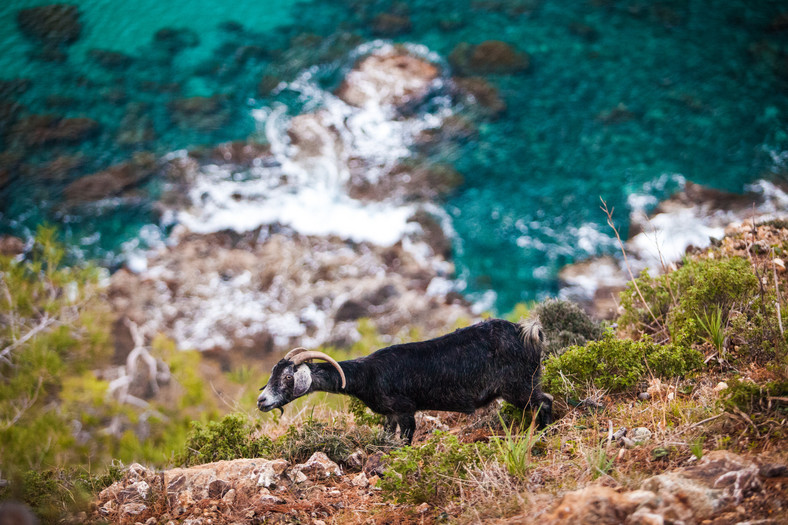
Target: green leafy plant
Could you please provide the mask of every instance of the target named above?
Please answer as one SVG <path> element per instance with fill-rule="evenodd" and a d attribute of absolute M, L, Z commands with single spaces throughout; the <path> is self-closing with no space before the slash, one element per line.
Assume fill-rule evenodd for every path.
<path fill-rule="evenodd" d="M 416 504 L 426 502 L 433 504 L 442 504 L 458 494 L 459 486 L 456 480 L 466 479 L 470 469 L 480 465 L 483 461 L 491 456 L 491 449 L 482 445 L 470 444 L 460 444 L 456 436 L 444 432 L 436 431 L 425 444 L 417 448 L 408 446 L 395 450 L 383 457 L 388 464 L 387 475 L 380 480 L 379 485 L 384 497 L 402 503 Z"/>
<path fill-rule="evenodd" d="M 353 415 L 355 423 L 358 425 L 365 425 L 369 426 L 378 425 L 383 425 L 385 421 L 385 417 L 379 414 L 377 414 L 368 409 L 362 401 L 352 396 L 349 403 L 349 412 Z"/>
<path fill-rule="evenodd" d="M 702 355 L 694 349 L 675 345 L 658 345 L 645 336 L 640 342 L 627 339 L 615 339 L 612 334 L 607 334 L 604 339 L 581 346 L 570 347 L 561 355 L 546 360 L 543 381 L 546 391 L 556 394 L 585 397 L 590 387 L 602 389 L 612 392 L 619 392 L 631 389 L 641 380 L 649 374 L 664 378 L 669 378 L 685 374 L 702 366 Z"/>
<path fill-rule="evenodd" d="M 689 449 L 690 447 L 690 451 L 696 459 L 700 460 L 703 456 L 704 452 L 704 448 L 705 438 L 702 436 L 697 437 L 697 438 L 690 442 Z"/>

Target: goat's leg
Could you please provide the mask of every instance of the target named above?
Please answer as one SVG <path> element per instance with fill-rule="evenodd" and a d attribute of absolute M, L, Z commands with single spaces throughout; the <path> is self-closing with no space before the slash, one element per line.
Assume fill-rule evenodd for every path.
<path fill-rule="evenodd" d="M 397 415 L 392 414 L 390 415 L 386 415 L 386 421 L 384 427 L 386 431 L 393 434 L 396 433 L 398 420 Z"/>
<path fill-rule="evenodd" d="M 400 437 L 406 441 L 406 444 L 411 445 L 416 426 L 415 417 L 415 413 L 406 413 L 404 414 L 398 414 L 397 417 L 400 429 Z"/>

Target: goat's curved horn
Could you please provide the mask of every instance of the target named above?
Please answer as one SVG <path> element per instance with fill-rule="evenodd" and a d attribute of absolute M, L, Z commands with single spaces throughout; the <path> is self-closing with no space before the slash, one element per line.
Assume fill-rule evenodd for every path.
<path fill-rule="evenodd" d="M 289 360 L 291 360 L 294 356 L 307 351 L 307 349 L 302 347 L 298 347 L 291 350 L 285 355 L 284 359 Z"/>
<path fill-rule="evenodd" d="M 305 361 L 313 359 L 321 359 L 326 361 L 336 368 L 340 375 L 342 380 L 342 388 L 344 389 L 346 385 L 346 379 L 343 371 L 340 365 L 332 358 L 323 352 L 315 351 L 305 351 L 301 352 L 298 352 L 292 360 L 295 366 Z M 290 352 L 292 353 L 296 350 Z"/>

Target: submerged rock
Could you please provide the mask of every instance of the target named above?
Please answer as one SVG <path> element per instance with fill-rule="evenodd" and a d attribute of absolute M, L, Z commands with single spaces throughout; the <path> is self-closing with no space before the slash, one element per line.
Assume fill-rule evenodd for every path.
<path fill-rule="evenodd" d="M 453 68 L 461 75 L 488 74 L 507 74 L 523 72 L 530 68 L 530 58 L 528 54 L 518 51 L 508 43 L 496 40 L 489 40 L 476 45 L 465 42 L 458 44 L 449 55 L 448 59 Z"/>
<path fill-rule="evenodd" d="M 68 4 L 54 4 L 23 9 L 17 13 L 17 24 L 20 30 L 27 36 L 46 44 L 71 44 L 78 40 L 81 34 L 82 25 L 79 19 L 79 11 L 77 6 Z"/>
<path fill-rule="evenodd" d="M 193 30 L 186 28 L 167 27 L 159 30 L 154 34 L 153 40 L 154 44 L 169 53 L 174 54 L 191 47 L 196 47 L 200 41 L 199 36 Z"/>
<path fill-rule="evenodd" d="M 92 119 L 84 117 L 70 118 L 65 118 L 54 115 L 40 114 L 25 117 L 16 122 L 9 133 L 9 139 L 13 142 L 30 147 L 46 146 L 54 144 L 76 144 L 96 135 L 100 129 L 99 123 Z"/>
<path fill-rule="evenodd" d="M 497 89 L 492 84 L 482 77 L 459 77 L 454 80 L 457 88 L 469 98 L 471 103 L 476 103 L 481 113 L 486 114 L 492 117 L 498 117 L 507 110 L 506 104 L 500 96 Z"/>
<path fill-rule="evenodd" d="M 133 64 L 134 58 L 129 55 L 118 51 L 102 49 L 91 49 L 88 53 L 88 55 L 94 62 L 103 67 L 110 70 L 122 70 L 126 69 Z"/>
<path fill-rule="evenodd" d="M 371 25 L 373 34 L 386 37 L 394 36 L 409 32 L 412 27 L 409 16 L 389 13 L 381 13 L 374 18 Z"/>
<path fill-rule="evenodd" d="M 182 129 L 194 129 L 205 132 L 217 130 L 228 124 L 230 119 L 230 112 L 226 107 L 222 98 L 218 96 L 206 97 L 195 97 L 176 99 L 170 104 L 171 116 L 174 123 Z"/>
<path fill-rule="evenodd" d="M 63 192 L 68 204 L 76 204 L 89 201 L 93 201 L 121 194 L 124 191 L 138 184 L 153 174 L 156 168 L 156 159 L 152 154 L 142 153 L 134 156 L 131 161 L 110 167 L 102 171 L 84 176 L 68 185 Z"/>

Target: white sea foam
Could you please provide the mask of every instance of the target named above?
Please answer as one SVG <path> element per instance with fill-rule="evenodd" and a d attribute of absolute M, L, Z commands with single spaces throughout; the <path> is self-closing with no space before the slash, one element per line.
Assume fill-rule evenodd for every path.
<path fill-rule="evenodd" d="M 316 67 L 304 71 L 294 81 L 278 88 L 298 93 L 314 111 L 289 118 L 284 106 L 254 110 L 253 114 L 271 147 L 271 151 L 278 164 L 272 167 L 255 167 L 242 173 L 224 167 L 210 166 L 201 167 L 188 194 L 193 206 L 178 213 L 178 221 L 196 233 L 207 233 L 227 229 L 244 232 L 266 224 L 281 223 L 307 235 L 335 235 L 357 241 L 366 241 L 381 245 L 392 245 L 414 229 L 408 220 L 418 208 L 414 205 L 391 202 L 364 202 L 350 198 L 347 193 L 351 158 L 363 164 L 363 177 L 373 183 L 409 155 L 414 138 L 423 130 L 437 127 L 451 112 L 448 99 L 436 104 L 432 112 L 407 119 L 395 118 L 394 108 L 369 102 L 361 109 L 347 104 L 332 93 L 321 88 L 315 78 L 320 69 Z M 390 51 L 391 45 L 374 42 L 357 48 L 356 54 Z M 413 53 L 430 58 L 436 58 L 425 48 L 411 45 Z"/>

